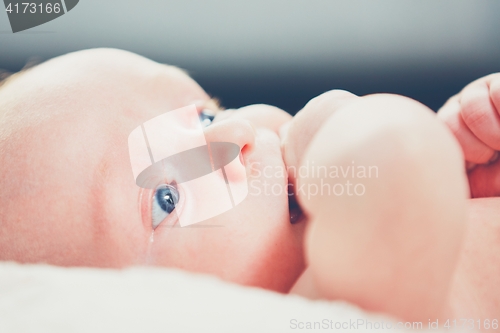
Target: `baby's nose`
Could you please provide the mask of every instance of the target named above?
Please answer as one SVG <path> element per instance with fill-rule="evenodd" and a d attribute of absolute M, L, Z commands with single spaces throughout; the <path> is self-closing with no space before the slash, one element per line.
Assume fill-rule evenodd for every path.
<path fill-rule="evenodd" d="M 249 121 L 244 119 L 233 119 L 229 118 L 212 123 L 210 126 L 206 127 L 204 132 L 207 143 L 214 142 L 228 142 L 237 144 L 241 150 L 250 151 L 252 150 L 255 142 L 255 129 Z"/>

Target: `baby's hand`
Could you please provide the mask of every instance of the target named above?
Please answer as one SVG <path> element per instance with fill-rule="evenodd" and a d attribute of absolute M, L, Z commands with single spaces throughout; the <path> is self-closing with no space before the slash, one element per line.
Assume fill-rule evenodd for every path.
<path fill-rule="evenodd" d="M 358 98 L 357 96 L 349 92 L 342 90 L 332 90 L 314 98 L 307 103 L 302 110 L 297 113 L 292 120 L 283 126 L 280 134 L 282 142 L 282 148 L 285 164 L 289 167 L 295 167 L 296 171 L 300 165 L 301 160 L 309 144 L 316 133 L 330 116 L 337 110 Z M 295 184 L 294 174 L 290 172 L 289 179 Z"/>
<path fill-rule="evenodd" d="M 469 182 L 472 197 L 485 197 L 500 196 L 500 163 L 498 159 L 500 148 L 500 73 L 495 73 L 479 79 L 469 84 L 458 94 L 449 99 L 443 107 L 438 111 L 438 117 L 445 121 L 459 142 L 463 150 L 468 172 Z"/>

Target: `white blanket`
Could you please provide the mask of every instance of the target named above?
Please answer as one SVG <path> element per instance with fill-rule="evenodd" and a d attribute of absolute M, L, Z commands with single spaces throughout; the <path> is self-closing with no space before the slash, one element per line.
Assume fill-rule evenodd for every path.
<path fill-rule="evenodd" d="M 312 301 L 293 295 L 283 295 L 255 288 L 244 287 L 223 282 L 213 277 L 192 274 L 172 269 L 148 268 L 133 268 L 125 270 L 111 270 L 84 268 L 63 268 L 44 265 L 21 265 L 13 263 L 0 263 L 0 332 L 48 332 L 52 333 L 89 332 L 93 333 L 128 332 L 229 332 L 233 333 L 256 332 L 326 332 L 341 331 L 345 332 L 386 331 L 388 326 L 392 326 L 391 332 L 414 331 L 424 331 L 429 323 L 423 321 L 423 330 L 416 327 L 407 330 L 394 328 L 399 324 L 381 316 L 368 315 L 354 306 L 341 302 Z M 416 324 L 406 323 L 407 327 Z"/>

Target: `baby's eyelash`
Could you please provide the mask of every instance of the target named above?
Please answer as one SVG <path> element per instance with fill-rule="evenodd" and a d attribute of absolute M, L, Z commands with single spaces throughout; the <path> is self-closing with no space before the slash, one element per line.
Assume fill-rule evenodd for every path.
<path fill-rule="evenodd" d="M 205 103 L 199 107 L 199 116 L 203 127 L 206 127 L 210 125 L 214 119 L 216 114 L 219 112 L 223 111 L 223 109 L 220 105 L 220 103 L 218 99 L 214 98 L 212 98 Z"/>
<path fill-rule="evenodd" d="M 224 110 L 225 108 L 221 106 L 220 102 L 217 98 L 213 97 L 204 103 L 198 106 L 198 112 L 200 112 L 204 110 L 208 110 L 212 113 L 215 114 L 219 112 Z"/>

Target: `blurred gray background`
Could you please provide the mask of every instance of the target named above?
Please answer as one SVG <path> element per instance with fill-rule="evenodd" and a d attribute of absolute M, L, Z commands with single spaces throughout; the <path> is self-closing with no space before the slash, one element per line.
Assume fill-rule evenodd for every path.
<path fill-rule="evenodd" d="M 249 1 L 227 0 L 204 1 L 116 0 L 81 0 L 74 9 L 56 20 L 23 32 L 12 34 L 5 11 L 0 12 L 0 68 L 16 72 L 32 57 L 46 59 L 69 52 L 94 47 L 113 47 L 132 51 L 158 61 L 180 66 L 185 69 L 211 94 L 220 98 L 225 107 L 235 107 L 255 103 L 272 104 L 294 113 L 313 97 L 327 90 L 341 88 L 360 94 L 391 92 L 410 96 L 436 110 L 453 94 L 457 92 L 468 82 L 486 74 L 500 70 L 500 0 L 416 0 L 353 0 L 345 1 L 323 0 L 257 0 Z"/>

